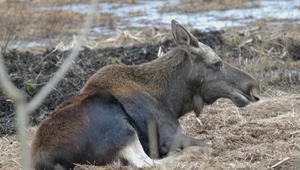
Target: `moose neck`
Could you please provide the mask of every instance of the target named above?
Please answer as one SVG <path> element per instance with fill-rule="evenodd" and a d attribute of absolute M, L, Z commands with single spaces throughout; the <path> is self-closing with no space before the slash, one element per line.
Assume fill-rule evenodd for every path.
<path fill-rule="evenodd" d="M 191 62 L 187 52 L 179 47 L 174 49 L 160 58 L 151 62 L 138 66 L 137 72 L 143 77 L 142 84 L 144 84 L 151 88 L 150 93 L 158 99 L 162 103 L 168 107 L 176 117 L 180 117 L 187 112 L 192 110 L 192 104 L 193 100 L 192 95 L 189 89 L 188 84 L 187 77 L 189 69 L 191 66 Z"/>

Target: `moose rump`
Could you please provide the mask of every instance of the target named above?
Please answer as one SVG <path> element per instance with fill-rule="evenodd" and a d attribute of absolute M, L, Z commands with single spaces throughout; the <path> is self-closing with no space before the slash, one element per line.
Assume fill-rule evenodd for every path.
<path fill-rule="evenodd" d="M 63 167 L 63 169 L 69 169 L 75 167 L 74 163 L 92 164 L 99 165 L 105 165 L 110 163 L 116 159 L 118 155 L 125 146 L 132 143 L 136 137 L 136 134 L 124 109 L 120 103 L 107 90 L 100 90 L 91 94 L 84 93 L 74 97 L 60 106 L 47 118 L 42 122 L 36 134 L 36 137 L 32 145 L 33 164 L 35 169 L 56 169 L 59 167 Z"/>
<path fill-rule="evenodd" d="M 32 144 L 32 163 L 34 168 L 38 170 L 65 169 L 73 168 L 75 163 L 85 164 L 102 165 L 110 164 L 116 160 L 121 160 L 137 167 L 150 166 L 168 161 L 170 157 L 159 160 L 152 160 L 149 156 L 149 140 L 147 123 L 152 120 L 157 124 L 159 157 L 163 158 L 171 151 L 180 148 L 184 151 L 190 146 L 212 146 L 209 140 L 193 138 L 182 134 L 178 118 L 193 110 L 198 116 L 206 104 L 211 104 L 219 98 L 229 98 L 237 107 L 242 107 L 259 100 L 259 84 L 253 77 L 223 61 L 211 48 L 200 42 L 188 31 L 176 21 L 172 19 L 172 33 L 177 46 L 163 56 L 148 63 L 133 66 L 117 65 L 108 65 L 97 71 L 87 82 L 79 93 L 57 107 L 55 111 L 42 122 L 37 131 Z"/>

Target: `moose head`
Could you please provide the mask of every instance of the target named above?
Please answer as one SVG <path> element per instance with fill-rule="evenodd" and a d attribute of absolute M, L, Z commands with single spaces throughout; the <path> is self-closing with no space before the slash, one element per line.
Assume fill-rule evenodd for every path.
<path fill-rule="evenodd" d="M 210 104 L 214 103 L 217 99 L 222 98 L 227 98 L 231 100 L 237 107 L 243 107 L 247 105 L 251 102 L 259 101 L 259 91 L 260 91 L 258 82 L 251 76 L 243 71 L 236 68 L 232 66 L 223 60 L 208 46 L 198 41 L 195 36 L 194 36 L 175 20 L 172 20 L 172 31 L 173 37 L 177 45 L 186 51 L 188 54 L 190 61 L 189 71 L 187 72 L 186 77 L 189 83 L 190 90 L 194 96 L 194 110 L 198 116 L 202 108 L 202 104 Z"/>

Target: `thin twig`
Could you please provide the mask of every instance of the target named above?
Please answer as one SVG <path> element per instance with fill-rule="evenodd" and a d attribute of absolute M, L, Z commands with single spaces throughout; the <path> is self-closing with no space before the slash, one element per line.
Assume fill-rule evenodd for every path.
<path fill-rule="evenodd" d="M 158 140 L 157 127 L 155 121 L 149 121 L 148 124 L 148 131 L 149 137 L 148 135 L 149 141 L 150 157 L 153 159 L 158 159 L 159 157 L 158 144 Z"/>
<path fill-rule="evenodd" d="M 300 129 L 299 131 L 295 131 L 291 133 L 290 134 L 290 135 L 294 135 L 300 133 Z"/>
<path fill-rule="evenodd" d="M 21 91 L 10 81 L 9 76 L 5 67 L 4 60 L 2 55 L 0 52 L 0 80 L 1 78 L 0 84 L 2 88 L 5 92 L 7 96 L 15 102 L 15 103 L 24 99 L 24 96 L 23 96 Z"/>
<path fill-rule="evenodd" d="M 28 170 L 29 170 L 30 166 L 30 158 L 28 152 L 29 154 L 27 147 L 27 134 L 26 130 L 27 120 L 25 109 L 26 111 L 26 104 L 25 95 L 10 81 L 9 76 L 5 67 L 3 58 L 0 52 L 0 80 L 1 78 L 0 84 L 2 88 L 6 95 L 14 101 L 14 105 L 16 110 L 17 124 L 18 138 L 19 136 L 20 145 L 22 160 L 22 165 L 23 169 Z"/>
<path fill-rule="evenodd" d="M 287 157 L 282 160 L 271 166 L 270 168 L 274 168 L 278 166 L 291 158 Z"/>
<path fill-rule="evenodd" d="M 196 121 L 202 126 L 203 126 L 203 124 L 201 120 L 200 121 L 199 117 L 196 117 Z"/>
<path fill-rule="evenodd" d="M 81 47 L 82 41 L 87 35 L 87 31 L 90 27 L 93 18 L 96 11 L 98 0 L 93 0 L 91 3 L 91 9 L 89 10 L 89 14 L 84 25 L 83 31 L 81 33 L 80 37 L 80 41 L 78 41 L 78 45 L 74 47 L 71 53 L 66 60 L 61 66 L 54 77 L 45 85 L 42 89 L 33 99 L 30 103 L 26 104 L 25 95 L 10 81 L 9 76 L 5 67 L 3 56 L 2 56 L 0 52 L 0 80 L 1 78 L 0 84 L 3 90 L 8 97 L 13 100 L 16 111 L 17 125 L 18 135 L 20 143 L 21 156 L 22 160 L 21 163 L 22 169 L 26 170 L 30 170 L 30 155 L 28 150 L 27 143 L 28 135 L 26 130 L 27 126 L 27 115 L 35 110 L 52 90 L 54 86 L 58 84 L 58 83 L 66 73 L 70 67 L 72 62 L 77 56 Z"/>

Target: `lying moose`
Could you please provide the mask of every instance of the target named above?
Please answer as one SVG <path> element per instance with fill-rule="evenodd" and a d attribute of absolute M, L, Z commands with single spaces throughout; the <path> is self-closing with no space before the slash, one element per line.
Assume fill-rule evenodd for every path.
<path fill-rule="evenodd" d="M 198 117 L 204 105 L 213 103 L 219 98 L 229 98 L 237 107 L 242 107 L 259 100 L 259 83 L 248 74 L 230 65 L 224 61 L 209 47 L 200 42 L 188 31 L 176 21 L 172 19 L 172 33 L 177 46 L 165 55 L 155 60 L 145 64 L 129 66 L 123 65 L 109 65 L 102 68 L 91 77 L 79 93 L 57 107 L 55 111 L 40 124 L 32 144 L 32 163 L 34 168 L 38 170 L 67 169 L 74 169 L 74 163 L 101 165 L 109 164 L 117 160 L 123 160 L 132 165 L 139 167 L 155 165 L 159 160 L 152 160 L 149 156 L 149 143 L 147 123 L 153 121 L 157 124 L 159 157 L 163 158 L 170 151 L 177 148 L 183 149 L 190 146 L 199 146 L 204 145 L 209 141 L 202 139 L 197 139 L 186 136 L 181 133 L 178 118 L 189 112 L 194 110 Z"/>

